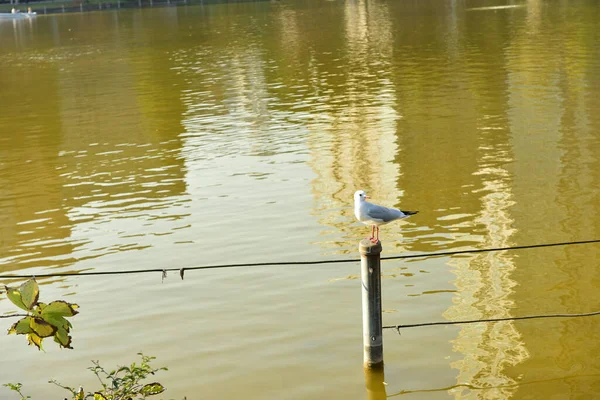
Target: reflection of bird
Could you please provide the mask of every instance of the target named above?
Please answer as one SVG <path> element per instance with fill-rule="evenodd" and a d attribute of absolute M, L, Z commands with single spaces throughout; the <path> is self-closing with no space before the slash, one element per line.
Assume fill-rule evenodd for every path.
<path fill-rule="evenodd" d="M 372 227 L 372 233 L 370 239 L 373 243 L 377 243 L 379 240 L 379 226 L 383 225 L 398 219 L 404 219 L 419 212 L 417 211 L 403 211 L 393 208 L 389 208 L 370 203 L 366 201 L 369 198 L 364 191 L 360 190 L 354 193 L 354 210 L 356 218 L 361 222 Z"/>

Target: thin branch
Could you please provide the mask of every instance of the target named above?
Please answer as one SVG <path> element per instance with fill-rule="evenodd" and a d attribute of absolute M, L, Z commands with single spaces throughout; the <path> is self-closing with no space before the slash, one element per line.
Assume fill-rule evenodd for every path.
<path fill-rule="evenodd" d="M 30 316 L 27 314 L 12 314 L 8 315 L 0 315 L 0 318 L 4 318 L 21 317 L 25 317 Z"/>

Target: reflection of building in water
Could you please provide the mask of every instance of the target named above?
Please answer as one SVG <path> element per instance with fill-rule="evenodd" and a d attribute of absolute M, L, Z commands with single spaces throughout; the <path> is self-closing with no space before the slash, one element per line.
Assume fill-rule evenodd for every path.
<path fill-rule="evenodd" d="M 297 10 L 282 8 L 275 12 L 275 19 L 277 22 L 277 26 L 280 48 L 279 50 L 288 63 L 295 63 L 302 62 L 302 37 L 305 32 L 302 32 L 298 22 Z"/>
<path fill-rule="evenodd" d="M 537 1 L 530 1 L 527 16 L 526 34 L 520 33 L 508 49 L 510 121 L 515 160 L 509 167 L 514 176 L 513 196 L 517 204 L 512 208 L 517 232 L 514 236 L 519 243 L 552 242 L 596 238 L 599 231 L 597 196 L 593 188 L 597 185 L 600 162 L 598 158 L 597 117 L 596 106 L 597 68 L 590 68 L 597 64 L 591 56 L 597 49 L 585 38 L 596 22 L 593 16 L 581 15 L 577 23 L 564 24 L 564 14 L 568 7 L 544 7 Z M 522 324 L 520 331 L 532 358 L 524 363 L 512 368 L 512 376 L 522 376 L 524 381 L 556 379 L 552 386 L 522 387 L 519 392 L 524 397 L 550 397 L 559 393 L 566 398 L 589 398 L 591 393 L 597 393 L 596 379 L 575 378 L 571 381 L 564 379 L 565 375 L 576 376 L 580 373 L 589 376 L 596 376 L 600 371 L 597 359 L 589 355 L 598 353 L 600 342 L 595 337 L 599 324 L 597 320 L 584 321 L 570 319 L 550 324 Z M 590 299 L 597 298 L 598 246 L 584 246 L 577 248 L 571 246 L 523 253 L 519 258 L 519 267 L 512 276 L 523 288 L 513 294 L 513 301 L 522 314 L 590 311 Z"/>
<path fill-rule="evenodd" d="M 474 65 L 487 65 L 484 69 L 464 67 L 469 73 L 469 88 L 475 95 L 474 109 L 476 110 L 479 148 L 473 152 L 478 154 L 476 176 L 481 179 L 481 188 L 472 191 L 480 194 L 480 211 L 473 222 L 483 239 L 480 246 L 490 248 L 514 245 L 516 231 L 514 218 L 512 214 L 515 202 L 513 177 L 507 168 L 516 158 L 511 139 L 520 133 L 509 126 L 511 105 L 509 98 L 502 96 L 506 91 L 506 77 L 502 74 L 508 61 L 502 57 L 497 57 L 493 60 L 486 58 L 486 51 L 496 54 L 503 54 L 502 36 L 494 33 L 484 39 L 467 33 L 465 39 L 474 53 L 469 56 Z M 454 350 L 464 354 L 463 358 L 451 364 L 460 371 L 456 382 L 491 389 L 479 392 L 471 392 L 461 385 L 451 391 L 458 398 L 470 397 L 484 399 L 506 398 L 515 393 L 517 381 L 510 368 L 523 363 L 530 356 L 521 334 L 512 321 L 489 324 L 464 325 L 453 342 Z M 514 255 L 503 253 L 489 253 L 469 258 L 455 258 L 451 262 L 457 277 L 454 283 L 459 290 L 453 300 L 455 304 L 443 314 L 450 320 L 511 317 L 516 313 L 513 297 L 517 282 L 514 276 L 517 266 Z M 492 34 L 497 26 L 483 18 L 476 21 L 469 21 L 466 29 L 483 23 Z"/>
<path fill-rule="evenodd" d="M 470 65 L 458 51 L 462 51 L 467 35 L 462 33 L 465 29 L 461 18 L 449 18 L 430 2 L 422 2 L 423 8 L 408 2 L 398 2 L 394 11 L 408 16 L 397 29 L 394 51 L 397 100 L 403 117 L 398 123 L 397 134 L 401 145 L 395 160 L 398 164 L 410 166 L 411 173 L 400 175 L 396 185 L 406 191 L 402 203 L 406 206 L 424 204 L 428 209 L 418 215 L 419 227 L 435 231 L 428 237 L 421 237 L 418 244 L 420 251 L 435 251 L 479 242 L 481 238 L 474 233 L 473 210 L 479 210 L 480 206 L 477 197 L 469 194 L 482 188 L 481 178 L 474 174 L 480 167 L 477 157 L 480 131 L 475 128 L 479 117 L 477 88 L 472 88 Z M 405 232 L 407 237 L 422 236 L 422 231 Z"/>
<path fill-rule="evenodd" d="M 453 342 L 455 351 L 464 354 L 464 358 L 453 363 L 453 367 L 460 371 L 456 383 L 468 383 L 478 387 L 496 387 L 496 389 L 480 393 L 478 398 L 507 398 L 514 392 L 516 381 L 505 372 L 506 367 L 522 363 L 529 355 L 513 322 L 501 322 L 492 324 L 480 324 L 464 325 Z M 455 304 L 443 314 L 449 320 L 510 317 L 514 302 L 509 298 L 516 283 L 510 276 L 516 267 L 511 255 L 500 253 L 489 253 L 471 258 L 456 258 L 449 263 L 457 276 L 454 282 L 458 290 L 453 300 Z M 514 233 L 513 222 L 509 214 L 509 209 L 513 204 L 507 170 L 500 168 L 487 168 L 483 166 L 479 173 L 484 176 L 484 190 L 488 193 L 482 197 L 482 211 L 475 221 L 478 225 L 486 227 L 484 247 L 503 247 L 511 245 L 511 237 Z M 453 393 L 460 398 L 467 392 L 467 388 L 461 386 L 454 389 Z M 501 161 L 496 154 L 492 156 L 495 162 Z"/>
<path fill-rule="evenodd" d="M 280 128 L 289 124 L 279 112 L 269 104 L 272 98 L 268 88 L 266 72 L 268 68 L 262 50 L 258 48 L 248 38 L 248 42 L 232 44 L 224 49 L 214 50 L 209 46 L 176 53 L 178 68 L 183 73 L 186 89 L 183 94 L 183 102 L 185 108 L 183 124 L 185 128 L 185 148 L 196 149 L 193 153 L 203 159 L 232 155 L 240 153 L 256 156 L 274 154 L 289 137 L 273 134 L 273 127 Z M 189 157 L 186 162 L 194 161 L 195 157 Z"/>
<path fill-rule="evenodd" d="M 542 5 L 542 0 L 526 0 L 527 5 L 526 9 L 527 15 L 527 34 L 534 34 L 538 33 L 540 26 L 541 21 Z"/>
<path fill-rule="evenodd" d="M 504 59 L 494 70 L 505 71 L 495 92 L 507 94 L 505 104 L 485 104 L 488 134 L 480 149 L 482 155 L 480 172 L 487 195 L 482 196 L 482 212 L 477 222 L 486 228 L 487 246 L 552 242 L 597 236 L 596 205 L 590 190 L 600 165 L 594 153 L 596 140 L 590 127 L 589 84 L 586 80 L 586 58 L 580 56 L 593 51 L 577 32 L 562 32 L 566 38 L 560 48 L 553 48 L 556 38 L 543 33 L 544 23 L 551 24 L 552 18 L 563 18 L 561 9 L 551 12 L 541 22 L 540 3 L 532 0 L 522 31 L 517 31 L 509 46 L 503 47 Z M 518 388 L 520 396 L 549 397 L 559 392 L 570 398 L 583 397 L 595 391 L 583 379 L 561 384 L 564 371 L 583 371 L 593 374 L 598 371 L 597 363 L 589 358 L 590 348 L 598 346 L 598 342 L 589 340 L 595 327 L 570 320 L 551 324 L 521 323 L 501 323 L 465 326 L 453 344 L 466 357 L 452 365 L 460 370 L 459 382 L 492 389 L 474 393 L 458 387 L 452 391 L 460 398 L 507 398 Z M 456 304 L 444 314 L 449 319 L 508 316 L 582 311 L 598 291 L 590 279 L 598 268 L 588 261 L 597 258 L 598 250 L 560 248 L 509 254 L 492 254 L 453 262 L 457 275 L 456 285 L 462 288 L 455 300 Z M 544 394 L 544 385 L 518 385 L 519 381 L 530 382 L 546 380 L 554 376 L 559 378 Z M 574 24 L 572 30 L 586 30 Z M 490 50 L 489 38 L 483 48 Z M 493 155 L 489 162 L 486 155 Z"/>
<path fill-rule="evenodd" d="M 312 132 L 309 142 L 312 157 L 310 163 L 317 176 L 312 183 L 316 203 L 315 212 L 323 217 L 319 221 L 325 225 L 335 226 L 336 230 L 347 230 L 347 219 L 353 211 L 347 207 L 344 220 L 339 220 L 340 208 L 351 205 L 354 191 L 364 189 L 380 203 L 395 204 L 400 194 L 396 188 L 396 182 L 399 173 L 397 165 L 393 162 L 397 152 L 396 137 L 396 124 L 399 117 L 394 90 L 389 69 L 393 45 L 390 19 L 386 4 L 367 1 L 347 1 L 344 8 L 345 40 L 344 63 L 350 66 L 346 72 L 338 71 L 336 63 L 311 68 L 311 82 L 321 82 L 331 75 L 343 74 L 343 79 L 337 79 L 336 84 L 329 92 L 315 83 L 312 88 L 313 94 L 326 93 L 318 100 L 331 106 L 326 108 L 321 104 L 315 104 L 311 107 L 318 112 L 315 123 L 310 126 Z M 336 136 L 332 138 L 320 139 L 330 135 Z"/>
<path fill-rule="evenodd" d="M 405 145 L 397 160 L 410 165 L 429 165 L 426 176 L 401 176 L 398 184 L 406 190 L 406 203 L 425 202 L 431 211 L 420 215 L 419 224 L 433 225 L 438 236 L 428 244 L 426 239 L 420 238 L 419 248 L 426 251 L 436 250 L 448 246 L 455 248 L 461 245 L 483 247 L 504 246 L 513 243 L 514 223 L 511 213 L 514 204 L 511 178 L 505 166 L 513 160 L 507 123 L 507 100 L 504 96 L 506 81 L 501 72 L 505 61 L 501 56 L 494 60 L 489 59 L 487 53 L 502 54 L 503 38 L 495 33 L 502 21 L 491 24 L 485 18 L 469 19 L 463 13 L 455 20 L 446 18 L 435 25 L 441 30 L 430 33 L 449 39 L 431 41 L 426 47 L 422 41 L 429 33 L 415 23 L 403 28 L 416 31 L 415 38 L 408 36 L 400 41 L 406 58 L 399 63 L 400 75 L 406 78 L 398 84 L 398 96 L 405 118 L 399 123 L 399 135 L 407 138 L 401 141 Z M 474 257 L 453 259 L 450 264 L 456 277 L 454 281 L 457 291 L 453 299 L 454 305 L 443 313 L 446 318 L 454 320 L 510 316 L 513 307 L 510 297 L 513 293 L 515 264 L 510 255 L 490 254 Z M 528 356 L 513 322 L 486 325 L 482 324 L 461 326 L 452 348 L 463 357 L 450 366 L 459 370 L 458 382 L 484 387 L 514 383 L 514 378 L 507 373 L 507 368 L 520 363 Z M 472 393 L 473 398 L 491 398 L 511 394 L 515 389 L 499 389 L 495 394 L 491 391 Z M 470 33 L 471 29 L 478 32 L 485 28 L 491 33 L 486 38 Z M 464 398 L 468 392 L 460 387 L 453 392 L 457 398 Z M 410 170 L 419 173 L 419 169 L 414 167 Z"/>

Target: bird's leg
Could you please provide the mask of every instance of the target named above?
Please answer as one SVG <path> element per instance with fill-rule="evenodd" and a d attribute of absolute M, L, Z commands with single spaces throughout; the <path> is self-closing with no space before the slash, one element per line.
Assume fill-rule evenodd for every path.
<path fill-rule="evenodd" d="M 375 237 L 371 238 L 371 242 L 374 243 L 380 242 L 379 241 L 379 227 L 376 227 L 375 230 L 376 233 L 377 231 L 377 235 L 372 235 Z M 373 226 L 375 227 L 374 224 Z"/>
<path fill-rule="evenodd" d="M 372 231 L 371 235 L 368 239 L 371 241 L 373 240 L 375 233 L 375 225 L 372 225 Z"/>
<path fill-rule="evenodd" d="M 374 225 L 373 226 L 374 230 L 373 234 L 371 238 L 371 242 L 373 243 L 377 243 L 379 240 L 378 235 L 379 237 L 379 227 Z M 375 233 L 376 231 L 376 235 L 375 237 Z"/>

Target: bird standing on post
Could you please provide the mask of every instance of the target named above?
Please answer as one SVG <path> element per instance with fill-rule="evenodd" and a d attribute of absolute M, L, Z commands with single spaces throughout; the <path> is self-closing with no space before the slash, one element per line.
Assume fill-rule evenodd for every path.
<path fill-rule="evenodd" d="M 386 224 L 395 220 L 406 218 L 419 212 L 417 211 L 402 211 L 398 209 L 385 207 L 370 203 L 366 201 L 369 197 L 364 190 L 359 190 L 354 193 L 354 212 L 357 219 L 364 224 L 372 226 L 372 233 L 370 238 L 371 242 L 376 243 L 379 241 L 379 226 Z"/>

